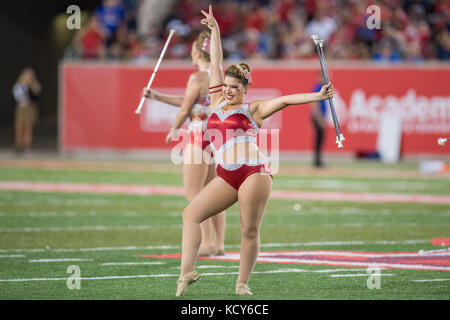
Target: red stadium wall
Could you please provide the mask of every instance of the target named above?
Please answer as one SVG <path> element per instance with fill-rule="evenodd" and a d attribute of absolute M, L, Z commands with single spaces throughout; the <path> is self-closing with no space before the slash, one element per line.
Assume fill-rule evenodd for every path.
<path fill-rule="evenodd" d="M 403 119 L 401 153 L 406 154 L 428 153 L 433 154 L 449 154 L 448 148 L 441 147 L 436 143 L 437 137 L 450 137 L 450 66 L 397 66 L 391 67 L 379 65 L 337 66 L 329 64 L 330 76 L 336 90 L 335 105 L 342 130 L 347 140 L 344 144 L 344 152 L 353 152 L 376 149 L 378 131 L 381 115 L 399 113 Z M 119 64 L 99 64 L 65 63 L 61 65 L 60 84 L 60 122 L 59 127 L 60 149 L 64 151 L 108 149 L 120 151 L 135 150 L 168 149 L 172 147 L 165 144 L 164 139 L 176 114 L 177 108 L 147 99 L 140 115 L 134 113 L 139 103 L 142 90 L 153 70 L 153 65 L 142 67 Z M 249 100 L 301 92 L 311 92 L 320 70 L 309 67 L 299 69 L 293 61 L 290 65 L 255 66 L 252 75 L 254 81 L 248 95 Z M 288 107 L 265 123 L 266 128 L 280 128 L 279 151 L 307 151 L 313 148 L 313 131 L 310 122 L 310 105 Z M 185 64 L 168 68 L 166 62 L 161 65 L 152 87 L 163 92 L 182 95 L 189 75 L 195 69 Z M 333 123 L 330 119 L 326 133 L 325 151 L 337 152 Z"/>

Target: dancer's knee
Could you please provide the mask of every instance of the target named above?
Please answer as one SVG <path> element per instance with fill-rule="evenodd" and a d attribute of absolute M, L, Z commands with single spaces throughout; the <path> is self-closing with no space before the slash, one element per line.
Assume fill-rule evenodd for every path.
<path fill-rule="evenodd" d="M 191 201 L 193 200 L 198 193 L 197 191 L 186 190 L 185 192 L 185 196 L 186 200 L 190 202 Z"/>
<path fill-rule="evenodd" d="M 183 224 L 184 223 L 200 223 L 199 219 L 196 216 L 196 211 L 191 207 L 193 206 L 189 205 L 183 210 L 182 215 Z"/>
<path fill-rule="evenodd" d="M 187 222 L 191 220 L 192 215 L 191 210 L 188 205 L 183 211 L 182 214 L 182 218 L 183 222 Z"/>
<path fill-rule="evenodd" d="M 246 240 L 255 240 L 259 239 L 259 228 L 251 226 L 247 226 L 249 227 L 241 227 L 241 237 Z"/>

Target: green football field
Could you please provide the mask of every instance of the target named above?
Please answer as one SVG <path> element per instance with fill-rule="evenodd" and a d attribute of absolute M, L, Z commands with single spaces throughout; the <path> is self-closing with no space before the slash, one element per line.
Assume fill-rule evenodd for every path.
<path fill-rule="evenodd" d="M 0 159 L 0 245 L 0 299 L 56 299 L 233 300 L 357 300 L 361 299 L 404 300 L 429 299 L 447 301 L 450 297 L 450 254 L 440 252 L 427 254 L 431 268 L 416 268 L 421 264 L 419 250 L 439 250 L 447 247 L 432 245 L 431 238 L 450 238 L 450 204 L 444 201 L 450 197 L 450 174 L 420 174 L 416 163 L 389 165 L 370 162 L 341 161 L 322 170 L 312 170 L 306 162 L 286 162 L 280 164 L 280 172 L 274 176 L 273 191 L 296 191 L 316 193 L 344 193 L 358 196 L 363 194 L 429 196 L 440 201 L 384 201 L 328 199 L 316 200 L 297 198 L 269 200 L 261 228 L 261 252 L 315 254 L 318 261 L 257 262 L 249 285 L 255 295 L 240 297 L 233 293 L 240 262 L 228 260 L 198 260 L 196 269 L 202 277 L 180 298 L 175 297 L 176 281 L 180 271 L 181 234 L 182 226 L 181 213 L 187 202 L 181 194 L 152 194 L 58 191 L 19 190 L 9 186 L 14 182 L 46 183 L 58 186 L 64 183 L 73 186 L 81 184 L 122 185 L 154 185 L 182 187 L 181 168 L 168 162 L 150 161 L 119 161 L 44 159 L 12 159 Z M 227 210 L 225 249 L 228 254 L 240 251 L 239 208 L 236 204 Z M 357 266 L 361 253 L 384 254 L 390 267 L 381 267 L 375 280 L 367 266 Z M 335 257 L 344 254 L 355 260 L 348 264 L 324 263 L 320 256 L 331 252 Z M 398 268 L 397 252 L 409 253 L 405 267 Z M 172 255 L 172 258 L 150 256 Z"/>

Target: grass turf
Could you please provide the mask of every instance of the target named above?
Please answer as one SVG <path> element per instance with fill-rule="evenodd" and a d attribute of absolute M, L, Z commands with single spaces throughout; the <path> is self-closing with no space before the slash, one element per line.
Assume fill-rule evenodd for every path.
<path fill-rule="evenodd" d="M 156 300 L 173 299 L 180 262 L 176 259 L 156 259 L 137 257 L 143 254 L 177 253 L 181 251 L 181 211 L 188 202 L 180 196 L 151 196 L 0 191 L 0 279 L 37 279 L 60 278 L 60 280 L 0 281 L 0 299 L 147 299 Z M 416 251 L 420 249 L 436 249 L 427 241 L 433 237 L 448 237 L 450 233 L 450 208 L 446 205 L 428 204 L 307 201 L 299 200 L 269 200 L 261 228 L 261 250 L 334 250 L 369 251 Z M 448 272 L 386 269 L 381 272 L 393 275 L 381 277 L 381 290 L 367 289 L 367 276 L 335 278 L 332 274 L 366 273 L 366 268 L 345 268 L 359 270 L 343 271 L 343 267 L 258 263 L 249 283 L 255 296 L 237 297 L 234 292 L 238 262 L 200 260 L 200 273 L 225 273 L 221 275 L 204 275 L 189 290 L 186 296 L 178 299 L 229 299 L 233 300 L 248 299 L 266 300 L 289 299 L 449 299 L 449 281 L 417 282 L 412 280 L 433 279 L 450 279 Z M 275 176 L 274 189 L 386 192 L 432 194 L 447 194 L 450 186 L 448 179 L 378 179 L 335 177 L 301 177 Z M 0 180 L 23 180 L 27 181 L 181 185 L 182 179 L 180 173 L 151 172 L 142 173 L 130 172 L 0 168 Z M 239 251 L 239 206 L 233 205 L 227 212 L 226 251 Z M 81 267 L 81 290 L 69 290 L 66 285 L 67 269 L 71 264 Z M 88 261 L 31 262 L 38 259 L 84 259 Z M 143 264 L 107 265 L 103 263 L 158 262 L 163 264 Z M 303 272 L 286 272 L 286 269 L 297 269 Z M 336 271 L 327 273 L 317 271 L 325 269 Z M 277 270 L 285 270 L 281 273 L 269 273 Z M 404 240 L 419 240 L 410 243 Z M 326 241 L 331 243 L 312 244 Z M 401 170 L 412 170 L 408 167 Z"/>

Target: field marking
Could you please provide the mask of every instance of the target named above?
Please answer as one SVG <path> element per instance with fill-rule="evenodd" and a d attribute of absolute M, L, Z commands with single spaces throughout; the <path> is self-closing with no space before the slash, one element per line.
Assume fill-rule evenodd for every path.
<path fill-rule="evenodd" d="M 195 269 L 207 269 L 212 268 L 210 269 L 217 268 L 239 268 L 239 266 L 229 266 L 211 265 L 197 265 L 196 264 Z M 175 267 L 171 267 L 171 269 L 181 269 L 181 267 L 179 266 Z"/>
<path fill-rule="evenodd" d="M 413 245 L 423 243 L 429 243 L 429 239 L 421 239 L 417 240 L 409 240 L 395 241 L 391 240 L 369 241 L 324 241 L 308 242 L 286 243 L 274 243 L 260 244 L 260 247 L 269 247 L 312 246 L 320 246 L 327 245 L 334 246 L 357 245 L 377 244 L 384 245 L 410 244 Z M 137 246 L 115 247 L 76 248 L 59 248 L 51 249 L 53 248 L 46 249 L 42 248 L 32 249 L 0 249 L 0 252 L 47 252 L 45 251 L 64 252 L 109 251 L 145 250 L 174 249 L 181 249 L 180 245 L 161 245 L 157 246 Z M 240 245 L 227 245 L 227 248 L 240 248 Z"/>
<path fill-rule="evenodd" d="M 300 256 L 310 256 L 311 254 L 322 255 L 326 256 L 327 255 L 347 257 L 400 257 L 414 257 L 437 256 L 450 256 L 450 251 L 440 252 L 436 252 L 422 253 L 418 252 L 398 253 L 381 253 L 369 253 L 357 251 L 353 252 L 325 251 L 327 250 L 320 251 L 314 250 L 315 251 L 295 252 L 283 251 L 283 253 L 286 257 L 293 256 L 295 257 Z M 264 252 L 264 257 L 276 256 L 280 254 L 280 252 Z"/>
<path fill-rule="evenodd" d="M 260 247 L 265 247 L 269 248 L 274 247 L 285 247 L 308 246 L 335 246 L 358 245 L 371 245 L 375 244 L 380 245 L 389 245 L 408 244 L 412 245 L 424 243 L 429 243 L 430 239 L 418 239 L 416 240 L 402 240 L 398 241 L 392 240 L 364 241 L 320 241 L 308 242 L 286 243 L 265 243 L 260 244 Z M 136 246 L 114 247 L 104 247 L 82 248 L 59 248 L 51 249 L 53 248 L 44 249 L 46 248 L 28 249 L 0 249 L 0 252 L 45 252 L 49 251 L 58 252 L 79 252 L 102 251 L 122 251 L 145 250 L 176 249 L 180 249 L 181 245 L 157 245 L 155 246 Z M 240 248 L 240 245 L 227 245 L 226 248 Z"/>
<path fill-rule="evenodd" d="M 105 171 L 134 172 L 146 173 L 155 171 L 159 172 L 174 173 L 181 174 L 182 172 L 180 168 L 172 163 L 158 158 L 157 162 L 125 159 L 110 159 L 107 161 L 101 158 L 95 159 L 76 159 L 72 160 L 64 159 L 25 159 L 7 158 L 1 157 L 0 164 L 1 168 L 9 168 L 42 169 L 54 171 L 59 170 Z M 313 168 L 308 167 L 306 163 L 295 161 L 295 165 L 292 165 L 292 161 L 288 160 L 283 162 L 278 175 L 283 176 L 307 177 L 316 176 L 331 178 L 342 177 L 354 177 L 377 178 L 383 177 L 393 179 L 393 178 L 412 179 L 440 179 L 449 177 L 448 173 L 425 174 L 415 169 L 407 168 L 389 168 L 377 166 L 369 168 L 356 166 L 347 167 L 343 166 L 328 168 L 326 170 Z M 167 154 L 163 158 L 168 158 L 171 156 Z"/>
<path fill-rule="evenodd" d="M 0 190 L 30 191 L 41 192 L 99 193 L 108 194 L 122 194 L 145 195 L 172 195 L 183 196 L 184 192 L 183 187 L 178 186 L 156 185 L 135 185 L 113 184 L 72 183 L 56 183 L 42 182 L 20 181 L 0 181 Z M 305 200 L 367 202 L 383 203 L 390 202 L 422 203 L 443 204 L 450 204 L 450 196 L 438 195 L 408 194 L 384 193 L 331 192 L 325 191 L 316 192 L 310 191 L 282 190 L 272 190 L 270 198 L 274 199 L 289 200 Z"/>
<path fill-rule="evenodd" d="M 368 241 L 326 241 L 306 242 L 288 243 L 282 244 L 284 243 L 275 243 L 261 244 L 260 247 L 273 247 L 296 246 L 316 246 L 329 245 L 333 246 L 352 245 L 380 244 L 385 245 L 409 244 L 429 243 L 430 240 L 426 239 L 420 239 L 418 240 L 404 240 L 400 241 L 390 240 Z"/>
<path fill-rule="evenodd" d="M 333 275 L 328 276 L 333 278 L 350 277 L 368 277 L 376 275 L 377 276 L 394 276 L 394 274 L 386 274 L 380 273 L 372 274 L 364 273 L 361 273 L 357 274 L 351 274 Z"/>
<path fill-rule="evenodd" d="M 149 278 L 172 277 L 178 277 L 181 275 L 177 274 L 157 274 L 139 275 L 117 276 L 108 276 L 86 277 L 82 277 L 78 279 L 82 280 L 107 280 L 122 279 L 145 278 Z M 323 270 L 312 270 L 292 268 L 286 269 L 280 269 L 264 271 L 253 271 L 252 274 L 262 274 L 285 273 L 292 273 L 315 272 L 323 272 Z M 0 282 L 18 282 L 41 281 L 65 281 L 69 278 L 26 278 L 20 279 L 0 279 Z M 219 273 L 200 273 L 200 276 L 212 276 L 235 275 L 240 272 L 221 272 Z"/>
<path fill-rule="evenodd" d="M 61 258 L 59 259 L 35 259 L 29 260 L 30 263 L 43 262 L 74 262 L 89 261 L 93 261 L 93 259 L 88 259 L 70 258 Z"/>
<path fill-rule="evenodd" d="M 325 260 L 315 258 L 305 259 L 296 259 L 278 258 L 270 257 L 275 253 L 260 252 L 257 262 L 262 263 L 273 263 L 294 264 L 323 265 L 347 267 L 360 267 L 364 268 L 373 267 L 377 267 L 389 269 L 423 270 L 442 271 L 450 271 L 450 266 L 438 266 L 416 263 L 417 264 L 403 263 L 377 262 L 353 260 L 337 260 L 332 257 Z M 199 259 L 204 260 L 227 261 L 240 261 L 240 256 L 239 252 L 227 252 L 225 257 L 199 257 Z M 170 254 L 165 256 L 168 258 L 178 258 L 176 254 Z M 154 258 L 158 258 L 158 255 L 143 255 L 143 257 Z M 338 255 L 342 252 L 335 251 L 328 254 L 332 256 L 335 254 Z M 424 257 L 418 254 L 413 254 L 419 258 Z M 315 252 L 309 252 L 309 255 L 315 255 Z M 362 258 L 365 253 L 361 253 Z M 295 254 L 291 252 L 291 256 Z M 399 253 L 399 257 L 403 255 Z"/>
<path fill-rule="evenodd" d="M 437 282 L 446 281 L 450 281 L 450 278 L 446 278 L 448 279 L 430 279 L 416 280 L 412 280 L 412 282 Z"/>
<path fill-rule="evenodd" d="M 17 254 L 15 255 L 0 255 L 0 258 L 17 258 L 26 257 L 26 255 Z"/>
<path fill-rule="evenodd" d="M 14 228 L 0 228 L 0 232 L 44 232 L 53 231 L 57 232 L 62 231 L 97 231 L 120 230 L 137 230 L 172 229 L 181 229 L 183 225 L 140 225 L 118 226 L 106 226 L 102 225 L 92 226 L 81 226 L 75 227 L 71 226 L 65 227 L 36 227 Z"/>
<path fill-rule="evenodd" d="M 182 229 L 182 224 L 174 224 L 172 225 L 145 225 L 111 226 L 102 225 L 84 226 L 72 226 L 50 227 L 35 227 L 13 228 L 0 228 L 0 232 L 50 232 L 73 231 L 99 231 L 122 230 L 147 230 L 170 229 Z M 324 224 L 321 226 L 328 228 L 338 228 L 347 227 L 351 228 L 370 227 L 385 227 L 392 226 L 395 224 L 389 223 L 343 223 L 339 224 Z M 416 223 L 402 223 L 394 225 L 397 227 L 415 227 L 420 225 Z M 283 227 L 294 228 L 304 225 L 300 224 L 291 224 Z M 227 227 L 239 227 L 239 223 L 228 223 Z M 281 225 L 275 224 L 265 224 L 264 227 L 278 227 Z M 441 225 L 450 225 L 442 223 Z"/>
<path fill-rule="evenodd" d="M 103 266 L 107 266 L 124 265 L 158 265 L 165 264 L 165 262 L 161 262 L 159 261 L 157 262 L 114 262 L 104 263 L 100 264 Z"/>

